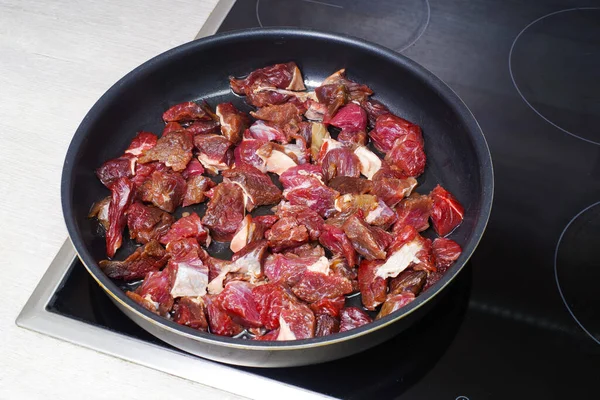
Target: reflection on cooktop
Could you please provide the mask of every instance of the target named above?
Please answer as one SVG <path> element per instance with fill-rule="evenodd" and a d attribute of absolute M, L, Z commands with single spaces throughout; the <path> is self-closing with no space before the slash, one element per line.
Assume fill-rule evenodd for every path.
<path fill-rule="evenodd" d="M 600 270 L 598 266 L 598 245 L 600 241 L 600 201 L 588 207 L 575 216 L 569 223 L 561 235 L 555 254 L 555 275 L 559 291 L 567 308 L 575 320 L 590 337 L 600 344 L 600 320 L 599 316 L 600 304 L 600 296 L 598 296 L 598 282 L 600 282 Z"/>
<path fill-rule="evenodd" d="M 430 8 L 428 0 L 381 0 L 375 1 L 361 0 L 256 0 L 256 15 L 259 25 L 263 27 L 276 26 L 301 26 L 307 28 L 330 31 L 352 35 L 377 43 L 398 51 L 402 51 L 412 45 L 419 39 L 426 29 L 430 18 Z"/>
<path fill-rule="evenodd" d="M 534 111 L 551 124 L 569 134 L 592 143 L 600 144 L 600 61 L 600 8 L 580 8 L 559 11 L 548 14 L 532 22 L 521 31 L 513 43 L 509 57 L 509 65 L 514 85 L 523 99 Z"/>

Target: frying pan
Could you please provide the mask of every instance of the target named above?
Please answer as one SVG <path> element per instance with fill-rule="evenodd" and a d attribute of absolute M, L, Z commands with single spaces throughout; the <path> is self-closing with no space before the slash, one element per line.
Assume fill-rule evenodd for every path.
<path fill-rule="evenodd" d="M 103 95 L 84 118 L 74 136 L 67 153 L 63 171 L 61 188 L 63 212 L 71 241 L 87 270 L 121 310 L 144 329 L 166 342 L 192 354 L 222 362 L 248 366 L 272 367 L 314 364 L 347 356 L 377 345 L 406 328 L 430 308 L 436 296 L 458 274 L 474 251 L 485 229 L 491 209 L 493 194 L 493 174 L 491 158 L 483 133 L 468 108 L 450 88 L 426 69 L 401 55 L 383 47 L 352 37 L 309 30 L 276 28 L 247 30 L 217 35 L 185 44 L 164 53 L 141 65 L 119 81 Z M 294 341 L 258 342 L 237 338 L 221 337 L 182 326 L 149 312 L 125 296 L 121 288 L 100 270 L 97 262 L 105 258 L 105 243 L 96 221 L 86 218 L 93 202 L 108 195 L 108 191 L 95 176 L 94 170 L 106 160 L 120 155 L 138 131 L 161 132 L 164 125 L 161 119 L 162 112 L 172 105 L 184 101 L 204 99 L 213 105 L 228 101 L 247 111 L 244 101 L 230 92 L 227 76 L 244 76 L 256 68 L 294 60 L 303 72 L 307 86 L 314 86 L 337 69 L 346 68 L 350 79 L 366 84 L 374 90 L 376 98 L 388 106 L 392 112 L 422 126 L 428 160 L 425 173 L 419 178 L 419 192 L 426 193 L 439 183 L 452 192 L 465 207 L 465 220 L 450 236 L 463 247 L 462 255 L 443 278 L 406 307 L 375 322 L 350 331 L 325 337 Z M 135 248 L 124 234 L 124 246 L 116 255 L 122 259 Z M 218 257 L 227 257 L 226 245 L 209 249 Z"/>

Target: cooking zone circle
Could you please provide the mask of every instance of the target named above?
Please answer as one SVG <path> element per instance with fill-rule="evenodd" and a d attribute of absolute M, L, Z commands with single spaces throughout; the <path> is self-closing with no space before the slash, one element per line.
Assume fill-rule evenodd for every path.
<path fill-rule="evenodd" d="M 600 272 L 597 259 L 597 247 L 600 240 L 600 201 L 586 208 L 575 216 L 567 225 L 560 237 L 555 253 L 555 260 L 554 265 L 556 282 L 563 301 L 571 315 L 584 331 L 594 340 L 600 344 L 600 321 L 597 317 L 597 311 L 600 307 L 600 298 L 597 291 L 597 283 L 600 278 Z"/>
<path fill-rule="evenodd" d="M 278 26 L 292 26 L 331 31 L 359 37 L 380 44 L 397 51 L 405 50 L 414 44 L 422 35 L 428 26 L 430 17 L 430 7 L 427 0 L 408 0 L 400 2 L 393 0 L 374 1 L 362 0 L 349 2 L 342 0 L 289 0 L 285 1 L 277 0 L 257 0 L 256 7 L 256 17 L 261 27 Z"/>
<path fill-rule="evenodd" d="M 600 52 L 600 8 L 574 8 L 555 12 L 539 18 L 528 25 L 518 34 L 511 47 L 509 58 L 509 68 L 512 80 L 518 92 L 528 106 L 547 122 L 566 133 L 591 143 L 600 144 L 600 132 L 597 128 L 600 124 L 600 80 L 598 76 L 600 69 L 600 58 L 594 56 Z"/>

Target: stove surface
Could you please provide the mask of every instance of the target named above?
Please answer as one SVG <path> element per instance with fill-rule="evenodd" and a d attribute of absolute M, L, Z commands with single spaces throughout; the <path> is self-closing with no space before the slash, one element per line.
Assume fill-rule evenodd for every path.
<path fill-rule="evenodd" d="M 196 359 L 227 371 L 243 372 L 331 396 L 352 399 L 388 398 L 417 399 L 599 398 L 595 380 L 600 369 L 600 299 L 596 285 L 600 277 L 596 247 L 600 241 L 600 78 L 600 8 L 587 1 L 546 0 L 533 2 L 417 0 L 397 1 L 237 0 L 225 18 L 215 15 L 209 27 L 221 22 L 219 32 L 261 26 L 297 26 L 336 31 L 361 37 L 391 47 L 428 68 L 453 88 L 474 113 L 488 141 L 494 162 L 496 186 L 494 205 L 488 228 L 469 264 L 447 290 L 432 312 L 404 333 L 373 350 L 338 361 L 315 366 L 269 370 L 232 367 Z M 117 310 L 77 260 L 63 263 L 68 270 L 45 310 L 176 353 L 181 353 L 142 330 Z M 228 5 L 217 8 L 228 12 Z"/>

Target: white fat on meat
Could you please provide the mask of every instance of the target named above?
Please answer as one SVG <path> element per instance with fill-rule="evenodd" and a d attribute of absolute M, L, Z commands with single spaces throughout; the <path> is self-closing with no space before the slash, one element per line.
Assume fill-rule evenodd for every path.
<path fill-rule="evenodd" d="M 209 294 L 218 294 L 222 292 L 224 288 L 224 281 L 227 275 L 231 270 L 229 265 L 224 267 L 216 277 L 209 282 L 207 286 L 207 290 Z"/>
<path fill-rule="evenodd" d="M 391 254 L 385 262 L 377 268 L 376 276 L 386 279 L 388 277 L 393 278 L 397 276 L 408 267 L 414 263 L 420 263 L 420 260 L 416 256 L 419 251 L 424 247 L 418 240 L 414 240 L 405 244 L 395 252 Z"/>
<path fill-rule="evenodd" d="M 361 173 L 369 179 L 372 179 L 376 172 L 380 170 L 382 165 L 381 160 L 377 155 L 368 149 L 364 146 L 360 146 L 355 149 L 354 153 L 358 158 L 360 163 L 360 167 Z"/>
<path fill-rule="evenodd" d="M 232 239 L 230 244 L 230 248 L 233 253 L 238 252 L 246 246 L 250 230 L 250 226 L 252 222 L 252 218 L 250 215 L 246 215 L 246 217 L 244 218 L 240 227 Z"/>
<path fill-rule="evenodd" d="M 330 264 L 328 258 L 324 256 L 321 256 L 316 262 L 306 268 L 309 271 L 321 273 L 328 275 L 330 270 Z"/>
<path fill-rule="evenodd" d="M 148 301 L 154 306 L 156 312 L 157 310 L 158 312 L 159 304 L 159 303 L 155 301 L 154 300 L 150 294 L 146 294 L 143 298 Z"/>
<path fill-rule="evenodd" d="M 341 142 L 331 138 L 325 138 L 323 141 L 319 155 L 323 157 L 321 159 L 325 157 L 328 152 L 334 149 L 344 147 Z"/>
<path fill-rule="evenodd" d="M 336 210 L 341 212 L 341 211 L 345 209 L 344 204 L 349 203 L 353 203 L 354 199 L 354 195 L 349 193 L 340 196 L 335 199 L 334 206 Z"/>
<path fill-rule="evenodd" d="M 410 177 L 405 180 L 410 184 L 405 188 L 403 193 L 404 197 L 408 197 L 412 193 L 414 189 L 417 185 L 418 183 L 416 179 L 412 177 Z"/>
<path fill-rule="evenodd" d="M 272 150 L 269 156 L 265 156 L 258 153 L 259 157 L 266 163 L 267 172 L 271 172 L 280 175 L 288 169 L 297 165 L 295 161 L 290 157 L 284 153 L 280 151 L 276 150 Z"/>
<path fill-rule="evenodd" d="M 175 297 L 196 297 L 205 295 L 206 293 L 208 282 L 208 275 L 203 271 L 193 266 L 183 262 L 177 263 L 177 272 L 175 277 L 175 281 L 171 290 L 171 296 Z"/>
<path fill-rule="evenodd" d="M 292 78 L 290 83 L 286 88 L 286 89 L 296 91 L 302 91 L 306 90 L 306 88 L 304 84 L 302 74 L 300 70 L 297 66 L 295 66 L 293 71 Z"/>
<path fill-rule="evenodd" d="M 254 253 L 251 252 L 233 262 L 228 272 L 240 272 L 244 273 L 250 277 L 250 282 L 253 283 L 261 276 L 261 265 L 259 260 Z"/>
<path fill-rule="evenodd" d="M 296 336 L 295 335 L 291 330 L 289 326 L 280 314 L 279 321 L 280 326 L 278 335 L 276 339 L 277 341 L 292 340 L 296 340 Z"/>
<path fill-rule="evenodd" d="M 297 173 L 298 175 L 314 177 L 316 179 L 322 184 L 324 185 L 324 181 L 323 180 L 319 174 L 315 174 L 309 171 L 305 170 L 301 170 L 297 171 Z"/>
<path fill-rule="evenodd" d="M 217 163 L 213 160 L 209 158 L 206 154 L 201 154 L 197 157 L 199 161 L 208 172 L 212 174 L 216 175 L 222 170 L 226 170 L 230 168 L 227 164 L 221 162 Z"/>
<path fill-rule="evenodd" d="M 379 205 L 374 209 L 369 211 L 367 215 L 365 217 L 365 221 L 370 224 L 372 224 L 376 219 L 380 217 L 384 209 L 381 205 L 377 204 Z"/>

